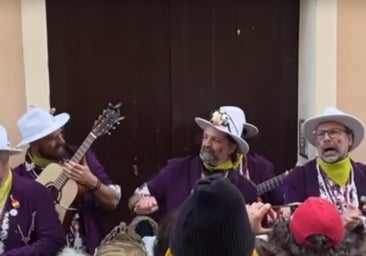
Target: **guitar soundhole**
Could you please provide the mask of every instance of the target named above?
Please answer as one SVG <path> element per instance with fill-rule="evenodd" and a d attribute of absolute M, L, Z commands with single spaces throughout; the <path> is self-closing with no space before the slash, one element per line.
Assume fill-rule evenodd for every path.
<path fill-rule="evenodd" d="M 61 197 L 61 193 L 60 192 L 53 183 L 47 183 L 46 186 L 49 190 L 51 193 L 52 198 L 53 198 L 56 203 L 59 203 Z"/>

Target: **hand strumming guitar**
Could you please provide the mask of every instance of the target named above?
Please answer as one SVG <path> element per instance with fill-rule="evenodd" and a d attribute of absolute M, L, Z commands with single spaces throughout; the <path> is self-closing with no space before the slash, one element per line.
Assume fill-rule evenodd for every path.
<path fill-rule="evenodd" d="M 67 177 L 83 185 L 84 185 L 90 189 L 94 188 L 98 182 L 98 178 L 92 173 L 90 169 L 86 163 L 85 159 L 83 159 L 82 164 L 77 163 L 73 161 L 71 161 L 65 162 L 63 166 Z"/>

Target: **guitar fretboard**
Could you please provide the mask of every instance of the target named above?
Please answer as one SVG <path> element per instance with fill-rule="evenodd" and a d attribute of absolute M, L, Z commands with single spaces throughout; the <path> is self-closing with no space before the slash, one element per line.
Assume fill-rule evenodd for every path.
<path fill-rule="evenodd" d="M 71 159 L 73 161 L 79 163 L 85 154 L 97 137 L 91 132 L 89 134 L 78 149 L 75 153 Z M 62 188 L 67 181 L 68 179 L 65 173 L 66 172 L 62 172 L 60 176 L 55 180 L 55 184 L 57 186 L 55 187 Z"/>
<path fill-rule="evenodd" d="M 287 172 L 284 173 L 279 175 L 265 181 L 257 185 L 257 195 L 260 196 L 268 192 L 277 188 L 283 184 L 283 178 L 289 173 Z"/>

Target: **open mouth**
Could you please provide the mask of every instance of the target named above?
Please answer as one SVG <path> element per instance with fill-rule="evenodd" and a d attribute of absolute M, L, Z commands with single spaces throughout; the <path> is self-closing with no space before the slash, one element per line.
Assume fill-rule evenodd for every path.
<path fill-rule="evenodd" d="M 324 155 L 329 155 L 337 153 L 337 149 L 333 147 L 326 147 L 328 148 L 324 148 L 323 151 Z"/>

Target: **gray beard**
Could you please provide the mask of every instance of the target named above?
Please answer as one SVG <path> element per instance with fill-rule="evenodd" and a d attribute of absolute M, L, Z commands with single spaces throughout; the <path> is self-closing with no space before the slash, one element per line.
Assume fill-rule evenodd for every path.
<path fill-rule="evenodd" d="M 207 164 L 214 166 L 218 165 L 217 160 L 217 158 L 212 154 L 208 152 L 201 150 L 200 155 L 201 160 Z"/>

